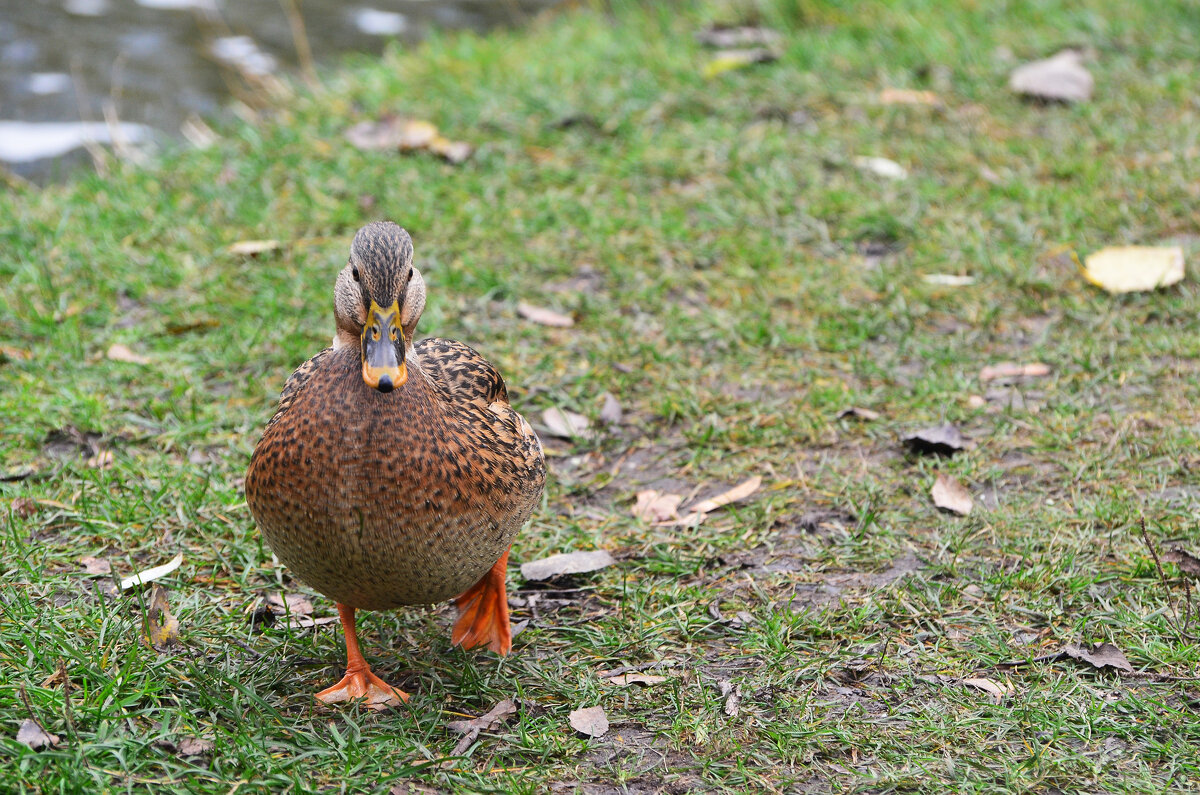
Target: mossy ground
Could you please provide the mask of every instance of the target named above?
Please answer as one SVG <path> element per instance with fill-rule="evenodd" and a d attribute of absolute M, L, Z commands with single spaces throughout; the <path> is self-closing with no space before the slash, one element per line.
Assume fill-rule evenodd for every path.
<path fill-rule="evenodd" d="M 459 791 L 1186 791 L 1200 786 L 1196 640 L 1171 619 L 1186 584 L 1171 565 L 1162 580 L 1136 527 L 1144 516 L 1154 543 L 1196 544 L 1200 292 L 1194 279 L 1158 292 L 1114 298 L 1085 283 L 1072 259 L 1107 244 L 1181 242 L 1193 263 L 1200 252 L 1196 6 L 1190 3 L 862 3 L 780 2 L 755 5 L 678 4 L 557 11 L 517 32 L 444 38 L 331 74 L 258 123 L 224 127 L 217 145 L 41 190 L 15 187 L 0 195 L 0 385 L 3 590 L 0 594 L 0 789 L 19 791 L 403 791 L 419 786 Z M 239 479 L 287 374 L 331 338 L 331 284 L 356 227 L 382 217 L 410 229 L 431 298 L 420 332 L 466 340 L 500 367 L 518 408 L 534 419 L 555 405 L 597 417 L 605 391 L 618 397 L 626 417 L 589 442 L 545 439 L 554 454 L 544 504 L 513 550 L 514 563 L 574 549 L 608 548 L 620 563 L 545 592 L 511 574 L 514 621 L 530 621 L 508 660 L 448 648 L 449 608 L 362 615 L 364 651 L 380 673 L 414 694 L 409 707 L 385 713 L 315 706 L 311 693 L 341 675 L 341 633 L 254 627 L 248 613 L 267 593 L 310 593 L 320 615 L 333 609 L 274 564 L 247 511 Z M 91 554 L 125 575 L 183 552 L 186 563 L 166 579 L 182 642 L 163 654 L 142 643 L 141 596 L 110 597 L 76 562 Z M 479 148 L 467 164 L 353 149 L 342 136 L 350 125 L 391 112 L 427 119 Z M 1097 83 L 1093 100 L 1071 106 L 1023 102 L 1004 87 L 1014 64 L 1080 46 Z M 707 78 L 695 32 L 714 22 L 760 21 L 784 33 L 780 60 Z M 706 496 L 756 473 L 761 491 L 693 529 L 649 527 L 628 510 L 642 487 Z M 994 666 L 1097 640 L 1117 643 L 1139 675 L 1122 676 L 1063 661 L 1000 670 Z M 517 697 L 520 715 L 452 761 L 447 721 Z M 950 460 L 906 455 L 901 435 L 943 421 L 961 426 L 972 445 Z M 927 496 L 937 471 L 968 484 L 978 504 L 966 519 L 938 513 Z M 980 384 L 980 368 L 1003 360 L 1049 363 L 1052 375 L 1012 385 Z M 569 711 L 596 703 L 607 709 L 611 732 L 589 742 L 566 727 Z M 646 688 L 605 685 L 596 672 L 647 663 L 668 681 Z M 538 327 L 515 314 L 518 300 L 574 313 L 573 329 Z M 34 753 L 13 738 L 29 711 L 62 742 Z M 940 106 L 880 104 L 887 87 L 935 91 Z M 893 182 L 854 165 L 864 155 L 900 162 L 911 176 Z M 275 237 L 283 247 L 253 258 L 229 253 L 232 242 Z M 958 681 L 973 674 L 1013 686 L 1000 703 Z M 212 738 L 212 751 L 185 757 L 177 748 L 184 737 Z M 114 342 L 149 358 L 148 365 L 106 359 Z M 741 687 L 737 716 L 727 715 L 719 681 Z M 881 412 L 873 423 L 837 417 L 852 404 Z M 929 284 L 927 274 L 971 275 L 969 286 Z M 111 467 L 87 465 L 96 449 L 113 453 Z M 72 688 L 49 679 L 63 665 Z"/>

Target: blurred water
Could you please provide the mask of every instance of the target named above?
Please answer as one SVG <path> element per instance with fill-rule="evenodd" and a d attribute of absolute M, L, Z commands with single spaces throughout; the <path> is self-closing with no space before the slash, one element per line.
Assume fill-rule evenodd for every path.
<path fill-rule="evenodd" d="M 296 70 L 298 58 L 285 0 L 0 0 L 0 166 L 39 181 L 61 175 L 86 159 L 77 147 L 89 139 L 138 139 L 155 134 L 177 136 L 186 118 L 193 114 L 210 118 L 223 114 L 230 98 L 230 65 L 257 75 Z M 347 51 L 380 52 L 387 41 L 416 42 L 434 28 L 485 30 L 498 25 L 518 24 L 557 0 L 296 0 L 316 63 L 328 63 Z M 128 125 L 107 131 L 93 124 L 107 119 Z"/>

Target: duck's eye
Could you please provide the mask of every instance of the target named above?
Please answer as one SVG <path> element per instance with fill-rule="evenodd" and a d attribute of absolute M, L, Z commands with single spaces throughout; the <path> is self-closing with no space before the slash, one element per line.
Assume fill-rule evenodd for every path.
<path fill-rule="evenodd" d="M 359 271 L 357 267 L 352 267 L 352 277 L 356 282 L 360 282 L 360 275 Z"/>

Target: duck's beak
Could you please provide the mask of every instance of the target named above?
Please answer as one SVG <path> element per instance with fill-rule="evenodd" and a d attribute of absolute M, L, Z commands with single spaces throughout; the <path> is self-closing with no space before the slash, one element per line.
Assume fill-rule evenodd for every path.
<path fill-rule="evenodd" d="M 407 375 L 404 359 L 405 342 L 400 322 L 400 310 L 397 301 L 385 310 L 372 301 L 361 338 L 362 372 L 364 383 L 386 394 L 405 383 Z"/>

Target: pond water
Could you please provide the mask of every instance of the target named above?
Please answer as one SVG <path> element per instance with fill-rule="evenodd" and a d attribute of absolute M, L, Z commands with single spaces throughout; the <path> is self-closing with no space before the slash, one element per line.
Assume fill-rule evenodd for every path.
<path fill-rule="evenodd" d="M 293 8 L 301 19 L 316 64 L 330 63 L 345 52 L 380 52 L 390 39 L 413 44 L 435 28 L 485 30 L 498 25 L 519 24 L 556 0 L 185 0 L 0 0 L 0 167 L 40 182 L 60 176 L 87 159 L 80 149 L 87 141 L 133 143 L 162 136 L 178 136 L 188 117 L 215 118 L 228 111 L 231 69 L 254 73 L 296 72 L 298 64 Z"/>

